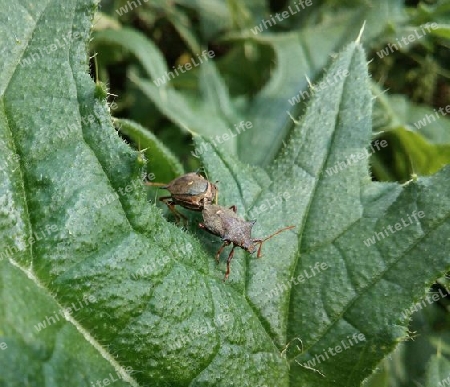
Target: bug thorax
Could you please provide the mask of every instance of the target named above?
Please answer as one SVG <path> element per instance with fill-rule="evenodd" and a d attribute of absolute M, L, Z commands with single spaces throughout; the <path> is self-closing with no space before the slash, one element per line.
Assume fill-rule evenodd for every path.
<path fill-rule="evenodd" d="M 225 226 L 224 221 L 227 217 L 232 216 L 230 213 L 234 213 L 230 210 L 224 207 L 217 205 L 213 205 L 205 204 L 202 213 L 204 221 L 205 228 L 210 232 L 218 236 L 223 236 L 226 231 L 227 227 Z"/>
<path fill-rule="evenodd" d="M 205 205 L 202 213 L 205 227 L 208 231 L 222 238 L 222 240 L 231 242 L 238 246 L 243 248 L 251 253 L 255 252 L 255 244 L 251 236 L 252 228 L 255 222 L 253 221 L 247 221 L 241 218 L 235 213 L 233 209 L 217 205 Z"/>

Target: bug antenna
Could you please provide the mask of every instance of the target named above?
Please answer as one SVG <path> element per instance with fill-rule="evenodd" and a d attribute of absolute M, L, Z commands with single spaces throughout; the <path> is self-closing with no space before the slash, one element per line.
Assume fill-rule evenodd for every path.
<path fill-rule="evenodd" d="M 291 225 L 293 226 L 288 226 L 281 229 L 272 234 L 265 238 L 261 240 L 261 244 L 262 243 L 278 234 L 284 231 L 294 228 L 295 226 Z"/>
<path fill-rule="evenodd" d="M 257 253 L 257 258 L 261 257 L 262 251 L 262 246 L 264 242 L 278 234 L 289 229 L 291 229 L 295 227 L 296 226 L 288 226 L 279 230 L 274 233 L 263 239 L 258 239 L 254 240 L 254 246 L 259 245 Z"/>

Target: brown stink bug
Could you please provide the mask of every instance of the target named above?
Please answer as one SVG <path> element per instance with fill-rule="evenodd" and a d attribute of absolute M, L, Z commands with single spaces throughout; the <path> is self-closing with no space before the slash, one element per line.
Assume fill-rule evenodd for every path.
<path fill-rule="evenodd" d="M 199 224 L 201 228 L 212 234 L 222 238 L 223 243 L 216 255 L 216 261 L 219 262 L 219 258 L 222 251 L 228 245 L 233 244 L 227 260 L 227 266 L 224 281 L 228 278 L 230 271 L 230 263 L 233 257 L 235 247 L 239 247 L 247 251 L 251 254 L 255 252 L 257 246 L 259 245 L 257 255 L 259 259 L 261 256 L 262 243 L 283 231 L 294 228 L 296 226 L 289 226 L 281 229 L 263 239 L 252 239 L 251 234 L 252 228 L 256 221 L 246 221 L 238 216 L 236 206 L 232 206 L 228 208 L 222 206 L 211 204 L 213 205 L 206 204 L 203 209 L 202 212 L 204 222 Z"/>
<path fill-rule="evenodd" d="M 158 186 L 169 191 L 171 196 L 160 197 L 159 200 L 165 203 L 178 220 L 182 217 L 186 221 L 188 220 L 185 216 L 175 209 L 175 205 L 179 205 L 185 208 L 196 211 L 201 211 L 204 207 L 205 204 L 217 203 L 218 190 L 215 185 L 196 172 L 191 172 L 174 179 L 169 184 L 147 182 L 145 185 Z"/>

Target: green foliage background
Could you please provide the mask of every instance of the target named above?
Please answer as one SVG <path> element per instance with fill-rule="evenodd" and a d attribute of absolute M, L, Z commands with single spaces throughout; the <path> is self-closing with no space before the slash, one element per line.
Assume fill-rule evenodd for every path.
<path fill-rule="evenodd" d="M 450 103 L 449 80 L 450 2 L 356 1 L 313 1 L 311 6 L 256 35 L 251 29 L 273 14 L 287 9 L 293 2 L 196 0 L 156 1 L 103 1 L 98 9 L 92 0 L 66 1 L 32 0 L 16 4 L 0 0 L 0 52 L 5 55 L 0 67 L 0 339 L 0 386 L 88 386 L 114 376 L 116 386 L 410 386 L 416 384 L 436 386 L 450 375 L 449 304 L 445 297 L 410 316 L 407 311 L 430 291 L 448 294 L 446 272 L 450 266 L 450 168 L 450 120 L 443 115 L 420 130 L 413 124 Z M 126 196 L 121 190 L 145 177 L 164 182 L 202 166 L 212 181 L 218 180 L 221 205 L 236 204 L 242 216 L 274 197 L 289 193 L 291 198 L 259 216 L 254 235 L 266 235 L 290 223 L 297 229 L 280 235 L 264 245 L 261 261 L 241 251 L 236 253 L 229 282 L 223 283 L 224 262 L 217 266 L 212 258 L 221 242 L 196 229 L 201 215 L 184 212 L 191 220 L 186 230 L 173 224 L 170 212 L 154 203 L 158 191 L 137 184 Z M 368 248 L 361 242 L 416 210 L 424 210 L 426 219 Z M 213 50 L 216 57 L 158 87 L 154 81 L 166 72 L 199 56 L 204 49 Z M 362 332 L 367 339 L 310 369 L 303 364 L 347 338 Z M 326 169 L 384 139 L 388 147 L 338 173 L 328 177 Z M 429 22 L 438 25 L 431 33 L 383 58 L 376 53 Z M 346 68 L 350 76 L 294 105 L 288 101 L 298 93 Z M 329 269 L 270 298 L 267 292 L 310 269 L 317 262 L 327 263 Z M 242 121 L 250 121 L 254 127 L 218 146 L 214 139 Z M 56 38 L 77 32 L 79 37 L 55 50 L 50 49 Z M 51 225 L 58 230 L 30 243 L 30 238 Z M 90 295 L 94 300 L 78 310 L 66 310 Z M 35 325 L 53 316 L 56 322 L 39 331 Z M 36 52 L 39 58 L 23 65 Z M 220 322 L 224 315 L 231 319 L 226 325 Z M 15 245 L 12 256 L 3 255 Z"/>

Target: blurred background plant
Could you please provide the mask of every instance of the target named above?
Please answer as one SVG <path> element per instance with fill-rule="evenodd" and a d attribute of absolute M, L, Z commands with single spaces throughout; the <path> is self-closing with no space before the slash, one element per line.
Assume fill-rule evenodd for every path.
<path fill-rule="evenodd" d="M 212 140 L 226 133 L 236 133 L 235 125 L 243 121 L 252 123 L 252 127 L 222 142 L 223 150 L 250 164 L 264 166 L 274 159 L 294 126 L 294 119 L 300 119 L 308 99 L 302 97 L 323 74 L 323 69 L 342 48 L 357 37 L 365 21 L 365 28 L 362 38 L 370 63 L 374 99 L 373 114 L 374 141 L 386 140 L 388 145 L 370 156 L 373 180 L 406 182 L 416 175 L 431 175 L 450 162 L 450 54 L 450 1 L 416 1 L 382 0 L 375 2 L 360 0 L 345 1 L 185 0 L 103 0 L 96 18 L 91 46 L 93 77 L 107 85 L 110 94 L 111 112 L 121 136 L 146 154 L 148 174 L 154 174 L 156 181 L 167 182 L 186 171 L 191 171 L 201 167 L 200 152 L 195 150 L 192 137 L 196 133 Z M 381 364 L 378 371 L 366 382 L 366 386 L 399 386 L 424 385 L 438 353 L 445 360 L 450 354 L 450 322 L 447 297 L 414 313 L 410 328 L 416 340 L 402 343 L 394 353 Z M 442 278 L 429 290 L 447 295 L 448 279 Z M 207 57 L 204 52 L 214 53 Z"/>

